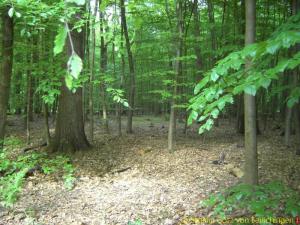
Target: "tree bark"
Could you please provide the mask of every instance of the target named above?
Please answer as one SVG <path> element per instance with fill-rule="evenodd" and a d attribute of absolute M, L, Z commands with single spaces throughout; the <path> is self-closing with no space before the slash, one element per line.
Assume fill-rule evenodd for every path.
<path fill-rule="evenodd" d="M 182 4 L 183 4 L 182 0 L 176 0 L 176 12 L 178 20 L 177 21 L 177 36 L 175 44 L 177 47 L 176 53 L 175 68 L 175 74 L 173 91 L 171 103 L 170 118 L 169 122 L 168 139 L 168 150 L 170 151 L 174 151 L 175 142 L 176 122 L 176 111 L 175 107 L 176 103 L 177 87 L 178 78 L 180 77 L 181 73 L 181 61 L 180 57 L 182 56 L 183 50 L 183 17 Z"/>
<path fill-rule="evenodd" d="M 43 102 L 43 112 L 44 116 L 45 128 L 44 127 L 45 131 L 45 136 L 47 145 L 51 144 L 50 143 L 51 138 L 49 126 L 49 113 L 48 106 L 47 104 Z"/>
<path fill-rule="evenodd" d="M 94 112 L 93 89 L 94 83 L 93 85 L 94 79 L 94 75 L 95 57 L 95 46 L 96 38 L 95 27 L 93 27 L 93 24 L 94 26 L 96 20 L 96 16 L 97 10 L 98 0 L 96 0 L 95 5 L 93 16 L 94 16 L 92 23 L 92 52 L 91 59 L 90 71 L 89 90 L 89 121 L 90 125 L 89 130 L 89 137 L 91 142 L 93 142 L 94 136 Z"/>
<path fill-rule="evenodd" d="M 83 117 L 82 98 L 82 88 L 77 88 L 76 92 L 72 93 L 67 87 L 63 80 L 63 84 L 61 88 L 61 95 L 59 96 L 58 109 L 55 130 L 55 134 L 52 142 L 50 145 L 49 149 L 53 151 L 77 151 L 82 149 L 86 149 L 90 147 L 90 145 L 86 137 L 84 129 Z M 84 32 L 79 33 L 75 28 L 73 31 L 71 27 L 71 36 L 73 41 L 74 49 L 78 55 L 83 61 L 84 55 L 84 50 L 83 45 L 85 37 Z M 72 48 L 69 40 L 67 40 L 67 53 L 70 57 L 72 53 Z M 75 16 L 79 21 L 81 17 L 80 13 L 77 13 Z"/>
<path fill-rule="evenodd" d="M 102 113 L 104 125 L 104 127 L 103 127 L 106 133 L 109 133 L 108 118 L 106 97 L 105 82 L 105 74 L 107 70 L 108 55 L 107 48 L 107 43 L 105 43 L 104 34 L 104 15 L 101 11 L 100 13 L 100 30 L 101 34 L 100 43 L 101 41 L 100 50 L 101 54 L 100 63 L 100 69 L 102 76 L 102 78 L 100 86 L 101 97 L 102 103 Z"/>
<path fill-rule="evenodd" d="M 208 17 L 210 25 L 211 43 L 212 52 L 211 56 L 211 60 L 212 66 L 214 65 L 217 59 L 216 55 L 217 45 L 217 41 L 215 25 L 214 10 L 214 6 L 212 0 L 207 0 L 208 12 Z"/>
<path fill-rule="evenodd" d="M 2 70 L 0 74 L 0 150 L 3 146 L 3 143 L 5 135 L 5 127 L 7 115 L 7 109 L 9 97 L 10 89 L 10 84 L 12 75 L 13 55 L 13 51 L 14 27 L 13 18 L 8 17 L 8 12 L 9 8 L 5 8 L 2 12 L 2 26 L 1 24 L 3 38 L 2 43 Z"/>
<path fill-rule="evenodd" d="M 201 69 L 202 65 L 201 55 L 200 40 L 200 21 L 198 7 L 198 0 L 194 0 L 194 36 L 196 40 L 195 41 L 194 50 L 195 48 L 196 62 L 196 70 L 197 70 L 196 74 L 198 74 Z"/>
<path fill-rule="evenodd" d="M 120 81 L 119 88 L 122 90 L 124 86 L 125 68 L 125 58 L 122 50 L 121 52 L 121 68 Z M 118 135 L 121 136 L 122 134 L 122 107 L 121 103 L 118 103 L 118 113 L 117 117 L 118 125 Z M 121 51 L 124 47 L 123 40 L 123 27 L 121 27 Z"/>
<path fill-rule="evenodd" d="M 132 125 L 133 112 L 134 108 L 135 98 L 135 70 L 133 56 L 131 49 L 131 45 L 129 37 L 126 19 L 126 14 L 125 9 L 124 0 L 120 0 L 121 16 L 121 21 L 124 33 L 126 46 L 128 57 L 129 70 L 130 76 L 129 75 L 130 80 L 129 97 L 128 102 L 130 107 L 128 111 L 127 129 L 127 133 L 131 133 L 133 132 Z"/>
<path fill-rule="evenodd" d="M 258 184 L 258 169 L 257 148 L 257 135 L 256 133 L 257 129 L 256 124 L 257 126 L 256 115 L 256 108 L 255 97 L 245 93 L 244 95 L 245 109 L 245 169 L 244 182 L 248 184 Z M 248 0 L 245 2 L 246 12 L 246 24 L 245 41 L 245 45 L 251 44 L 255 42 L 255 38 L 256 8 L 256 0 Z M 246 63 L 246 69 L 251 68 L 251 62 L 249 59 Z"/>

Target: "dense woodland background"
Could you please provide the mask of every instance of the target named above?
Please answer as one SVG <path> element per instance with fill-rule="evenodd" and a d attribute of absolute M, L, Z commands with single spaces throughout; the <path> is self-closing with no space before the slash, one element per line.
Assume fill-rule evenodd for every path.
<path fill-rule="evenodd" d="M 74 170 L 67 158 L 56 158 L 50 160 L 51 156 L 30 156 L 30 160 L 16 160 L 17 154 L 10 155 L 8 149 L 20 149 L 22 154 L 35 154 L 36 150 L 51 154 L 67 153 L 71 158 L 79 152 L 94 150 L 101 152 L 100 137 L 118 138 L 108 143 L 113 146 L 123 138 L 138 138 L 143 132 L 144 140 L 162 132 L 164 151 L 173 153 L 182 148 L 182 137 L 187 143 L 192 142 L 189 137 L 204 143 L 206 135 L 219 134 L 209 141 L 224 140 L 222 135 L 230 134 L 233 139 L 240 138 L 236 146 L 245 148 L 239 168 L 233 167 L 228 169 L 245 184 L 254 185 L 261 183 L 257 141 L 280 143 L 294 158 L 292 164 L 297 165 L 297 157 L 300 153 L 300 112 L 299 104 L 300 88 L 299 83 L 300 1 L 296 0 L 173 0 L 134 0 L 130 1 L 118 0 L 64 0 L 1 0 L 0 5 L 1 14 L 0 37 L 1 41 L 0 106 L 0 145 L 1 149 L 0 178 L 3 189 L 2 200 L 11 203 L 15 201 L 25 178 L 37 171 L 48 174 L 42 164 L 43 159 L 51 173 L 50 166 L 63 167 L 69 184 L 74 182 Z M 297 194 L 291 191 L 287 199 L 294 199 L 291 216 L 299 215 L 300 209 Z M 228 155 L 226 149 L 222 149 L 212 164 L 224 166 Z M 13 191 L 7 183 L 7 177 L 12 176 L 10 182 L 15 183 L 18 175 L 22 182 Z M 22 141 L 18 148 L 9 140 L 17 135 Z M 114 172 L 121 173 L 132 169 L 130 165 Z M 299 172 L 294 166 L 288 176 L 292 177 Z M 157 127 L 157 131 L 144 130 L 145 122 L 149 128 Z M 153 151 L 149 145 L 140 155 Z M 294 190 L 300 187 L 287 182 Z M 278 137 L 270 138 L 275 132 Z M 211 208 L 216 206 L 217 199 Z M 140 117 L 144 122 L 141 126 Z M 224 209 L 228 206 L 223 202 Z"/>

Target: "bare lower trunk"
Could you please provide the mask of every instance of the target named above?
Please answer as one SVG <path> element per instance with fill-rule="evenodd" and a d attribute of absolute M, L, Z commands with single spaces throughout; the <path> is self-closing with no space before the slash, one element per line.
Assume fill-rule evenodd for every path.
<path fill-rule="evenodd" d="M 171 108 L 170 115 L 169 123 L 168 138 L 168 149 L 170 152 L 174 150 L 175 142 L 175 136 L 176 122 L 175 109 L 174 104 L 175 106 L 175 102 L 174 100 L 171 104 Z"/>
<path fill-rule="evenodd" d="M 0 75 L 0 149 L 2 148 L 5 135 L 5 128 L 7 113 L 7 108 L 9 96 L 10 88 L 10 83 L 12 74 L 13 56 L 13 41 L 14 37 L 13 32 L 13 19 L 8 16 L 8 8 L 5 8 L 2 12 L 2 24 L 1 26 L 3 38 L 2 43 L 2 69 Z"/>
<path fill-rule="evenodd" d="M 257 148 L 257 142 L 256 133 L 257 129 L 256 124 L 257 126 L 256 115 L 256 108 L 255 97 L 245 93 L 244 99 L 245 103 L 245 146 L 245 171 L 244 182 L 248 184 L 258 184 L 258 169 Z M 256 18 L 255 10 L 256 0 L 248 0 L 244 3 L 246 3 L 246 28 L 245 41 L 245 45 L 251 44 L 255 42 L 255 16 Z M 246 68 L 251 68 L 251 61 L 246 61 Z"/>
<path fill-rule="evenodd" d="M 284 142 L 285 146 L 290 147 L 290 144 L 291 128 L 292 110 L 293 111 L 291 107 L 286 106 L 285 121 L 285 125 L 284 138 Z"/>
<path fill-rule="evenodd" d="M 45 124 L 45 136 L 47 144 L 48 146 L 50 143 L 51 137 L 50 133 L 49 124 L 49 116 L 48 105 L 45 103 L 43 103 L 44 120 Z"/>

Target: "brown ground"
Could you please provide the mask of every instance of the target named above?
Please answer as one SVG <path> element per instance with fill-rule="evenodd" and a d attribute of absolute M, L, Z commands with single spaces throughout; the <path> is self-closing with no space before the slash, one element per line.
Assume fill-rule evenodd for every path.
<path fill-rule="evenodd" d="M 18 202 L 11 211 L 0 209 L 0 224 L 11 225 L 35 224 L 64 225 L 94 225 L 124 225 L 139 218 L 146 225 L 166 225 L 177 224 L 184 216 L 201 216 L 201 209 L 199 212 L 199 202 L 211 193 L 216 192 L 239 181 L 238 179 L 230 174 L 224 165 L 212 165 L 211 160 L 218 159 L 220 152 L 225 150 L 227 154 L 226 162 L 242 168 L 243 158 L 242 136 L 238 136 L 228 120 L 222 120 L 219 127 L 213 129 L 213 131 L 201 136 L 197 135 L 196 126 L 189 129 L 188 135 L 182 135 L 183 124 L 178 124 L 177 144 L 175 153 L 169 153 L 166 148 L 167 140 L 167 121 L 157 117 L 135 117 L 134 126 L 135 133 L 131 135 L 124 135 L 120 138 L 115 136 L 114 123 L 110 123 L 111 130 L 110 135 L 103 134 L 98 123 L 95 138 L 94 148 L 90 151 L 77 153 L 71 158 L 77 168 L 75 189 L 69 191 L 64 188 L 61 179 L 55 179 L 39 174 L 29 178 Z M 260 175 L 262 182 L 275 179 L 290 183 L 292 166 L 296 168 L 296 174 L 300 174 L 299 167 L 300 157 L 294 157 L 295 144 L 289 149 L 283 146 L 279 130 L 270 130 L 259 137 L 259 161 Z M 9 129 L 11 134 L 23 137 L 25 133 L 21 125 L 22 121 L 10 119 L 11 123 Z M 42 118 L 39 123 L 33 124 L 33 140 L 37 142 L 41 141 L 42 131 Z M 116 172 L 123 169 L 129 169 L 123 172 Z M 299 183 L 293 185 L 298 187 Z"/>

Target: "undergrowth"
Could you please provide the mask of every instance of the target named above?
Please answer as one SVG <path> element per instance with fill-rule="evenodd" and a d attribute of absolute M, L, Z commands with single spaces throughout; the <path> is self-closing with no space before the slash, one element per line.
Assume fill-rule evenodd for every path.
<path fill-rule="evenodd" d="M 224 192 L 212 195 L 207 199 L 201 203 L 202 207 L 210 210 L 209 214 L 211 218 L 220 221 L 230 222 L 230 224 L 262 224 L 266 225 L 277 224 L 294 224 L 295 220 L 300 214 L 300 197 L 298 192 L 289 188 L 280 182 L 274 181 L 269 183 L 258 185 L 252 185 L 240 184 L 227 189 Z"/>
<path fill-rule="evenodd" d="M 4 148 L 0 152 L 0 203 L 5 207 L 10 207 L 17 201 L 19 194 L 23 187 L 27 177 L 34 174 L 37 170 L 38 171 L 45 174 L 62 173 L 63 180 L 66 188 L 72 189 L 74 184 L 75 179 L 74 174 L 74 168 L 67 156 L 62 155 L 50 156 L 44 152 L 32 152 L 17 154 L 15 150 L 23 144 L 19 139 L 15 138 L 7 138 L 4 144 Z"/>

